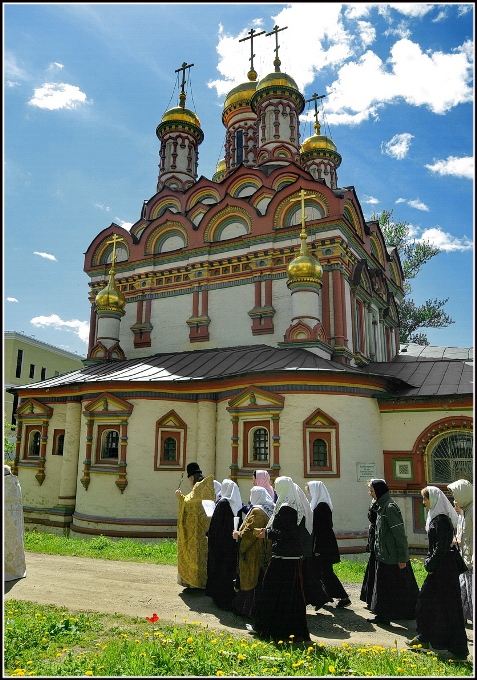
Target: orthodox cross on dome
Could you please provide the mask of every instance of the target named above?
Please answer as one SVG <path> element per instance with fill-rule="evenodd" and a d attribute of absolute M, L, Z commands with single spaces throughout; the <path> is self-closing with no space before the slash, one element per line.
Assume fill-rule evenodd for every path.
<path fill-rule="evenodd" d="M 320 125 L 318 121 L 318 114 L 317 101 L 318 99 L 322 99 L 328 95 L 319 95 L 315 93 L 316 94 L 313 94 L 311 98 L 307 100 L 305 100 L 305 103 L 310 103 L 308 102 L 314 101 L 314 105 L 315 111 L 314 115 L 315 117 L 315 123 L 314 125 L 315 129 L 315 133 L 318 135 L 320 132 Z"/>
<path fill-rule="evenodd" d="M 291 202 L 297 202 L 299 199 L 301 202 L 301 219 L 302 233 L 306 234 L 305 223 L 306 220 L 308 216 L 305 213 L 305 199 L 306 193 L 302 188 L 299 193 L 299 197 L 298 198 L 294 198 Z"/>
<path fill-rule="evenodd" d="M 266 33 L 264 31 L 257 33 L 253 28 L 248 31 L 249 36 L 239 40 L 240 43 L 247 40 L 251 40 L 251 55 L 250 59 L 251 65 L 250 70 L 248 74 L 249 79 L 252 81 L 256 80 L 257 74 L 254 68 L 253 63 L 253 59 L 256 55 L 253 52 L 253 38 Z"/>
<path fill-rule="evenodd" d="M 276 41 L 276 45 L 275 50 L 276 56 L 274 61 L 275 71 L 279 72 L 281 63 L 278 56 L 278 51 L 279 47 L 278 42 L 278 32 L 281 31 L 286 30 L 288 27 L 279 28 L 276 24 L 274 28 L 270 33 L 265 34 L 267 35 L 265 36 L 270 36 L 274 34 L 275 34 Z"/>
<path fill-rule="evenodd" d="M 176 73 L 183 72 L 182 76 L 181 91 L 179 98 L 179 106 L 185 109 L 185 102 L 186 98 L 185 89 L 185 70 L 191 68 L 195 64 L 188 64 L 184 61 L 180 69 L 175 70 Z"/>
<path fill-rule="evenodd" d="M 111 240 L 106 242 L 106 245 L 113 244 L 113 250 L 111 262 L 112 269 L 114 269 L 115 264 L 117 256 L 116 251 L 116 244 L 120 242 L 124 242 L 124 238 L 114 233 Z"/>

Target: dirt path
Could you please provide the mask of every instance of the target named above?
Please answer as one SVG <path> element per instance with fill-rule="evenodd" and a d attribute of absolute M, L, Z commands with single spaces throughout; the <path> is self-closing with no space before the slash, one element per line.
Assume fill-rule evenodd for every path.
<path fill-rule="evenodd" d="M 157 613 L 161 620 L 170 622 L 187 620 L 207 624 L 212 629 L 227 629 L 231 634 L 248 636 L 245 625 L 249 621 L 230 612 L 225 612 L 217 609 L 210 598 L 205 596 L 202 591 L 185 590 L 177 584 L 177 572 L 176 567 L 67 556 L 48 555 L 26 552 L 27 577 L 22 580 L 4 583 L 5 601 L 13 599 L 67 607 L 72 610 L 93 611 L 108 613 L 119 613 L 142 618 Z M 344 642 L 363 645 L 369 643 L 376 645 L 405 647 L 404 641 L 415 634 L 415 621 L 394 622 L 388 627 L 378 626 L 366 620 L 372 617 L 359 598 L 360 584 L 344 584 L 353 604 L 345 609 L 326 606 L 316 614 L 313 607 L 308 607 L 308 623 L 313 641 L 339 646 Z M 470 652 L 473 658 L 473 630 L 469 625 L 467 629 Z"/>

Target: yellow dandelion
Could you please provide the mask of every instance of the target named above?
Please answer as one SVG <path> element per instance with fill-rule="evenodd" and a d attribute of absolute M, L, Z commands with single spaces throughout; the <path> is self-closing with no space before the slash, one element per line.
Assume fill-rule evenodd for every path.
<path fill-rule="evenodd" d="M 329 667 L 329 672 L 331 673 L 335 673 L 336 671 L 335 672 L 335 667 L 331 665 Z"/>
<path fill-rule="evenodd" d="M 219 670 L 216 671 L 216 675 L 218 676 L 222 676 L 224 675 L 223 671 L 219 669 Z"/>
<path fill-rule="evenodd" d="M 48 641 L 46 637 L 43 637 L 41 641 L 43 643 L 47 643 Z"/>
<path fill-rule="evenodd" d="M 25 662 L 28 664 L 26 665 L 32 665 L 33 663 L 34 662 L 30 660 L 30 661 Z"/>
<path fill-rule="evenodd" d="M 238 654 L 237 657 L 240 660 L 244 660 L 247 658 L 242 654 Z"/>
<path fill-rule="evenodd" d="M 140 653 L 139 656 L 140 657 L 146 657 L 146 653 L 142 652 L 144 653 Z"/>
<path fill-rule="evenodd" d="M 146 637 L 150 637 L 148 636 L 150 635 L 148 631 L 146 631 L 145 633 L 144 631 L 144 636 Z"/>
<path fill-rule="evenodd" d="M 93 671 L 91 670 L 87 670 L 86 672 L 85 670 L 85 675 L 91 676 L 92 674 L 93 676 Z"/>
<path fill-rule="evenodd" d="M 193 638 L 192 637 L 188 637 L 187 639 L 187 643 L 190 644 L 193 642 Z"/>
<path fill-rule="evenodd" d="M 398 667 L 397 670 L 397 672 L 401 673 L 405 671 L 404 670 L 402 667 Z"/>
<path fill-rule="evenodd" d="M 60 652 L 56 654 L 56 657 L 61 657 L 62 655 L 62 653 Z"/>

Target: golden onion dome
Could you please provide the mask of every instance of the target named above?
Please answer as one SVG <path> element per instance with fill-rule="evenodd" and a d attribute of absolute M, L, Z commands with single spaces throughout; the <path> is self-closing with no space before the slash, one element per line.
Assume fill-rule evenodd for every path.
<path fill-rule="evenodd" d="M 258 91 L 265 88 L 271 86 L 285 86 L 289 87 L 298 91 L 298 87 L 296 83 L 292 77 L 285 73 L 276 71 L 267 75 L 258 82 L 256 90 Z"/>
<path fill-rule="evenodd" d="M 257 86 L 257 81 L 250 81 L 241 84 L 233 88 L 228 94 L 225 99 L 224 104 L 224 110 L 233 105 L 243 101 L 249 104 L 252 97 L 256 90 Z"/>
<path fill-rule="evenodd" d="M 98 292 L 95 299 L 96 309 L 99 312 L 107 312 L 105 311 L 124 313 L 125 303 L 126 305 L 125 297 L 121 291 L 117 288 L 114 277 L 114 267 L 110 271 L 110 278 L 108 283 L 105 288 Z"/>
<path fill-rule="evenodd" d="M 225 158 L 222 158 L 222 159 L 218 161 L 216 168 L 216 173 L 220 173 L 225 171 L 226 169 L 226 163 Z"/>
<path fill-rule="evenodd" d="M 303 230 L 300 235 L 302 242 L 299 255 L 290 262 L 287 267 L 287 271 L 288 283 L 299 282 L 308 282 L 321 283 L 323 272 L 321 265 L 316 258 L 309 253 L 306 243 L 307 234 Z"/>
<path fill-rule="evenodd" d="M 167 122 L 183 122 L 195 125 L 196 127 L 200 128 L 200 121 L 197 115 L 193 112 L 185 107 L 177 106 L 165 112 L 163 116 L 161 121 L 161 125 Z"/>
<path fill-rule="evenodd" d="M 319 123 L 315 123 L 315 134 L 305 140 L 302 144 L 300 148 L 301 153 L 303 153 L 314 150 L 320 150 L 324 149 L 333 151 L 337 153 L 337 148 L 333 141 L 328 137 L 320 134 L 320 127 Z"/>

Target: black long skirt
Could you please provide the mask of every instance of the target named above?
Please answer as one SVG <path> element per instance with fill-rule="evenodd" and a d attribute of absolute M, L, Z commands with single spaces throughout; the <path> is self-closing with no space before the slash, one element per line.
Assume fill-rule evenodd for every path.
<path fill-rule="evenodd" d="M 403 619 L 410 620 L 416 618 L 416 607 L 419 590 L 410 561 L 408 561 L 404 569 L 400 569 L 397 564 L 386 564 L 376 559 L 375 578 L 370 608 L 373 613 L 383 619 L 390 620 L 398 620 Z"/>
<path fill-rule="evenodd" d="M 366 568 L 361 589 L 360 596 L 360 600 L 366 603 L 369 610 L 371 603 L 373 593 L 375 576 L 376 566 L 376 560 L 374 552 L 371 552 L 369 558 Z"/>
<path fill-rule="evenodd" d="M 316 556 L 305 557 L 302 564 L 305 599 L 307 605 L 311 605 L 320 608 L 326 603 L 332 601 L 332 597 L 329 596 L 325 588 L 322 578 L 321 564 Z"/>
<path fill-rule="evenodd" d="M 306 607 L 303 582 L 302 565 L 302 559 L 283 559 L 272 557 L 265 572 L 259 599 L 252 617 L 254 630 L 263 638 L 271 638 L 277 640 L 290 641 L 290 636 L 294 636 L 291 640 L 311 640 L 306 618 Z"/>
<path fill-rule="evenodd" d="M 437 567 L 433 573 L 427 575 L 419 594 L 416 612 L 416 621 L 418 634 L 422 641 L 430 642 L 435 649 L 445 649 L 458 656 L 468 656 L 468 649 L 460 588 L 459 577 L 454 556 L 448 551 L 442 562 Z"/>

